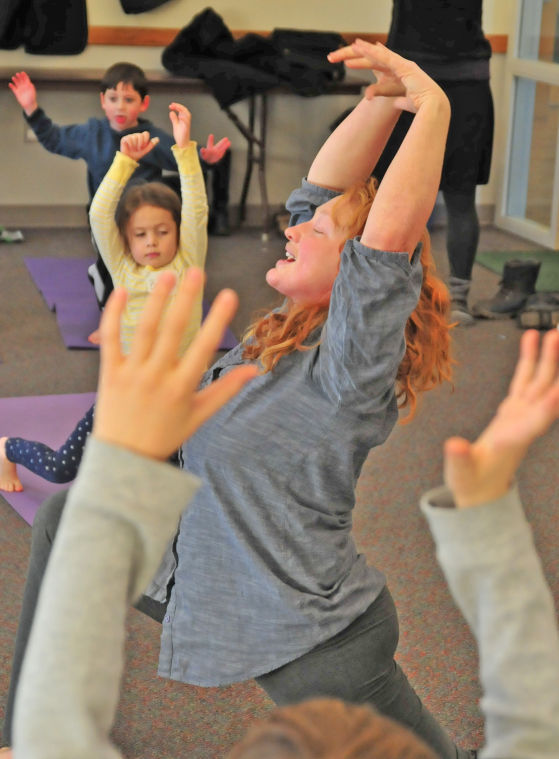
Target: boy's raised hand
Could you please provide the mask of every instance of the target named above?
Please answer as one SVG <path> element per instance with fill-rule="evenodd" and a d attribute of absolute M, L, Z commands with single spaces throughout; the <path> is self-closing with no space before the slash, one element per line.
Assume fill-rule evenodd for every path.
<path fill-rule="evenodd" d="M 171 121 L 173 130 L 173 134 L 176 145 L 180 148 L 186 147 L 190 140 L 191 118 L 191 113 L 186 107 L 181 104 L 173 102 L 169 106 L 169 117 Z"/>
<path fill-rule="evenodd" d="M 224 290 L 219 293 L 190 348 L 182 358 L 178 357 L 178 350 L 184 330 L 190 319 L 193 306 L 203 286 L 204 276 L 202 269 L 190 268 L 177 286 L 173 271 L 161 274 L 146 304 L 136 331 L 129 357 L 122 354 L 120 344 L 120 322 L 126 300 L 126 291 L 121 288 L 114 291 L 104 310 L 101 322 L 101 367 L 93 433 L 98 438 L 131 450 L 147 457 L 163 460 L 167 458 L 250 379 L 256 375 L 258 368 L 250 365 L 239 367 L 197 393 L 199 381 L 218 347 L 224 331 L 237 307 L 237 295 L 231 290 Z M 169 305 L 170 296 L 175 286 L 179 288 L 173 302 Z"/>
<path fill-rule="evenodd" d="M 18 72 L 13 75 L 11 82 L 8 85 L 24 112 L 29 116 L 38 108 L 36 92 L 36 89 L 26 72 Z"/>
<path fill-rule="evenodd" d="M 551 425 L 559 416 L 559 331 L 553 330 L 545 334 L 540 351 L 539 334 L 533 330 L 525 332 L 521 341 L 520 354 L 507 397 L 501 403 L 494 418 L 474 443 L 458 437 L 451 438 L 445 442 L 445 482 L 453 493 L 456 506 L 462 508 L 477 505 L 497 499 L 504 495 L 511 486 L 517 468 L 532 442 L 547 431 Z"/>
<path fill-rule="evenodd" d="M 148 131 L 144 131 L 123 136 L 120 143 L 120 152 L 137 161 L 150 152 L 159 141 L 158 137 L 152 138 Z"/>
<path fill-rule="evenodd" d="M 206 146 L 200 149 L 200 155 L 205 162 L 209 164 L 214 164 L 220 161 L 230 147 L 231 143 L 229 138 L 225 137 L 216 143 L 215 144 L 214 135 L 210 134 L 207 140 Z"/>

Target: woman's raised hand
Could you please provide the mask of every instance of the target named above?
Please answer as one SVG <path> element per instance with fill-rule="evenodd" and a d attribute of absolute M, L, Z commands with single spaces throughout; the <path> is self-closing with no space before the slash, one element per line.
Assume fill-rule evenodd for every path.
<path fill-rule="evenodd" d="M 365 98 L 370 99 L 376 96 L 395 97 L 394 104 L 396 108 L 416 113 L 423 104 L 435 98 L 441 101 L 447 101 L 446 96 L 438 85 L 415 63 L 406 59 L 390 50 L 380 43 L 372 44 L 358 38 L 352 45 L 334 51 L 327 56 L 331 63 L 343 61 L 348 68 L 373 70 L 378 80 L 366 89 Z"/>
<path fill-rule="evenodd" d="M 517 468 L 532 442 L 547 431 L 551 425 L 559 416 L 559 332 L 554 329 L 545 335 L 540 349 L 540 339 L 537 331 L 529 330 L 522 336 L 520 354 L 508 394 L 499 406 L 496 415 L 474 443 L 458 437 L 451 438 L 445 442 L 445 483 L 453 491 L 455 503 L 459 507 L 473 506 L 499 498 L 510 488 Z"/>
<path fill-rule="evenodd" d="M 150 152 L 159 141 L 158 137 L 152 137 L 148 131 L 127 134 L 121 138 L 120 147 L 120 152 L 137 161 Z"/>
<path fill-rule="evenodd" d="M 178 103 L 174 102 L 169 105 L 169 116 L 172 126 L 174 139 L 177 146 L 181 148 L 186 147 L 190 140 L 191 118 L 191 113 L 186 107 Z"/>
<path fill-rule="evenodd" d="M 175 273 L 165 272 L 161 274 L 146 304 L 135 334 L 130 355 L 123 356 L 120 345 L 120 322 L 126 300 L 126 291 L 121 288 L 115 290 L 105 308 L 101 322 L 101 366 L 93 434 L 98 438 L 155 459 L 165 460 L 207 419 L 241 389 L 246 382 L 257 374 L 257 367 L 249 365 L 234 369 L 204 389 L 197 392 L 199 381 L 218 347 L 224 331 L 236 310 L 238 299 L 233 290 L 224 290 L 219 293 L 190 348 L 182 358 L 177 355 L 180 341 L 191 316 L 194 304 L 203 286 L 204 275 L 201 269 L 190 268 L 177 286 Z M 175 285 L 178 289 L 175 299 L 168 304 Z"/>

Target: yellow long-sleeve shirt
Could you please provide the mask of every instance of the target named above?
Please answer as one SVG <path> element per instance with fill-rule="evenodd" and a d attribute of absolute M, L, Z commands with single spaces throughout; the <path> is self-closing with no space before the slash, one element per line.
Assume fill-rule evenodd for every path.
<path fill-rule="evenodd" d="M 207 248 L 207 225 L 208 207 L 204 181 L 199 162 L 196 143 L 192 141 L 184 148 L 173 146 L 172 151 L 177 162 L 180 178 L 182 205 L 179 243 L 176 255 L 168 265 L 157 269 L 148 266 L 138 265 L 126 250 L 115 222 L 115 210 L 126 185 L 139 163 L 118 151 L 111 166 L 95 194 L 90 211 L 91 228 L 101 256 L 116 286 L 124 287 L 129 294 L 123 317 L 121 331 L 123 352 L 129 353 L 134 331 L 146 300 L 161 272 L 168 270 L 174 271 L 180 276 L 190 266 L 204 267 Z M 202 293 L 194 306 L 192 317 L 181 342 L 180 350 L 181 355 L 192 341 L 200 325 L 202 316 Z"/>

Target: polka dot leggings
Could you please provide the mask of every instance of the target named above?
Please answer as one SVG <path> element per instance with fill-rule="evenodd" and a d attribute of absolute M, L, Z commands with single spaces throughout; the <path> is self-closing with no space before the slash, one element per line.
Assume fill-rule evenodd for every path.
<path fill-rule="evenodd" d="M 65 483 L 75 479 L 87 438 L 93 427 L 94 405 L 88 411 L 62 446 L 56 451 L 44 444 L 15 437 L 7 438 L 5 450 L 7 459 L 12 462 L 25 467 L 34 473 L 51 482 L 58 483 Z"/>

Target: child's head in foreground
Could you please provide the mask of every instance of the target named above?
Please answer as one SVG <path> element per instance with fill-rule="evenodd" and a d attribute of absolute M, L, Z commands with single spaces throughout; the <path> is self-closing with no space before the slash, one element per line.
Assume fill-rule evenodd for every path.
<path fill-rule="evenodd" d="M 234 748 L 227 759 L 436 759 L 435 753 L 409 730 L 390 719 L 379 714 L 369 707 L 350 704 L 334 699 L 312 699 L 296 705 L 282 707 L 272 711 L 267 719 L 249 729 L 245 737 Z"/>
<path fill-rule="evenodd" d="M 119 132 L 138 126 L 138 116 L 147 110 L 149 104 L 148 83 L 143 70 L 134 64 L 125 62 L 113 64 L 105 73 L 100 84 L 100 94 L 101 106 L 107 118 L 112 129 Z"/>
<path fill-rule="evenodd" d="M 117 207 L 115 221 L 126 251 L 138 265 L 149 266 L 156 269 L 164 267 L 173 260 L 177 252 L 180 237 L 181 203 L 176 193 L 168 186 L 160 182 L 146 182 L 131 185 L 124 193 Z"/>

